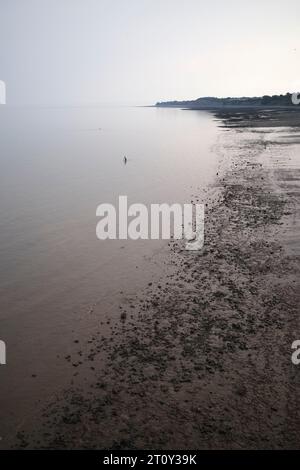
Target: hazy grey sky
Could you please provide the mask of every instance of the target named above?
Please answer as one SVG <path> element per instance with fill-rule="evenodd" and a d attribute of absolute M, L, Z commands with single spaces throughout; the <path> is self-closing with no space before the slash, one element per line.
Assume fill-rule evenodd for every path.
<path fill-rule="evenodd" d="M 46 104 L 115 103 L 148 104 L 158 100 L 194 98 L 202 96 L 230 96 L 271 94 L 290 91 L 300 82 L 300 25 L 300 0 L 295 0 L 0 0 L 0 79 L 6 80 L 8 104 Z"/>

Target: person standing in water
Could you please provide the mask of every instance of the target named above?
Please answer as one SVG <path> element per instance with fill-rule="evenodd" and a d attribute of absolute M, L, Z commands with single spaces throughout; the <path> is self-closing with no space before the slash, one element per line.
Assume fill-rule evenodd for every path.
<path fill-rule="evenodd" d="M 125 165 L 127 162 L 127 158 L 125 155 L 123 159 Z"/>

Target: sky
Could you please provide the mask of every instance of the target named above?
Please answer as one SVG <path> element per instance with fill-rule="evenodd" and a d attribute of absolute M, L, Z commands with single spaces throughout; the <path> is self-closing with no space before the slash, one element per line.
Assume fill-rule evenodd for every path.
<path fill-rule="evenodd" d="M 300 0 L 100 0 L 0 0 L 0 79 L 6 82 L 7 104 L 20 105 L 143 104 L 148 104 L 171 99 L 195 99 L 202 96 L 254 96 L 283 93 L 300 90 Z"/>

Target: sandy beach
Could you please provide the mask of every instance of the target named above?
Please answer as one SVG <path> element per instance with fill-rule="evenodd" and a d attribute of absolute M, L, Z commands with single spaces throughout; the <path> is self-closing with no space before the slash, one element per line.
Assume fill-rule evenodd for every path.
<path fill-rule="evenodd" d="M 180 241 L 171 241 L 165 255 L 165 274 L 131 297 L 124 297 L 119 306 L 118 321 L 108 322 L 106 334 L 99 329 L 84 343 L 77 341 L 77 354 L 61 358 L 74 366 L 73 383 L 43 406 L 42 411 L 27 425 L 21 426 L 11 445 L 20 448 L 190 449 L 264 449 L 299 448 L 300 442 L 300 367 L 291 362 L 291 343 L 300 337 L 299 294 L 299 240 L 300 112 L 282 112 L 262 111 L 253 114 L 238 112 L 216 113 L 215 118 L 224 129 L 215 149 L 219 156 L 219 166 L 215 185 L 203 193 L 190 195 L 192 201 L 206 202 L 204 250 L 197 252 L 187 252 Z M 81 363 L 90 371 L 81 376 Z"/>

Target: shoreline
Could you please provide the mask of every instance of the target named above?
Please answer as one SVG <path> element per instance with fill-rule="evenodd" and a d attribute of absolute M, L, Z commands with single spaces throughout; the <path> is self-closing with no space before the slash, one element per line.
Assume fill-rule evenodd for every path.
<path fill-rule="evenodd" d="M 113 326 L 108 337 L 91 337 L 89 350 L 85 350 L 85 359 L 91 366 L 90 386 L 88 392 L 82 390 L 78 381 L 44 408 L 43 414 L 31 428 L 20 430 L 14 445 L 20 448 L 187 449 L 298 448 L 300 427 L 298 400 L 300 381 L 297 367 L 291 363 L 291 344 L 300 334 L 299 305 L 299 258 L 287 243 L 289 231 L 294 232 L 294 216 L 299 212 L 299 169 L 291 171 L 297 176 L 290 185 L 289 149 L 299 143 L 280 143 L 268 140 L 269 132 L 261 129 L 274 126 L 274 120 L 256 117 L 250 120 L 244 114 L 237 125 L 234 115 L 227 111 L 226 116 L 214 115 L 225 129 L 218 147 L 221 166 L 215 186 L 207 197 L 207 207 L 204 249 L 198 253 L 185 252 L 178 241 L 170 241 L 170 255 L 165 277 L 148 285 L 141 293 L 120 305 L 120 322 Z M 300 128 L 300 118 L 292 119 L 283 111 L 277 120 L 284 128 L 287 123 Z M 96 364 L 103 362 L 103 356 L 107 365 L 98 373 Z M 277 157 L 285 161 L 278 170 Z"/>

